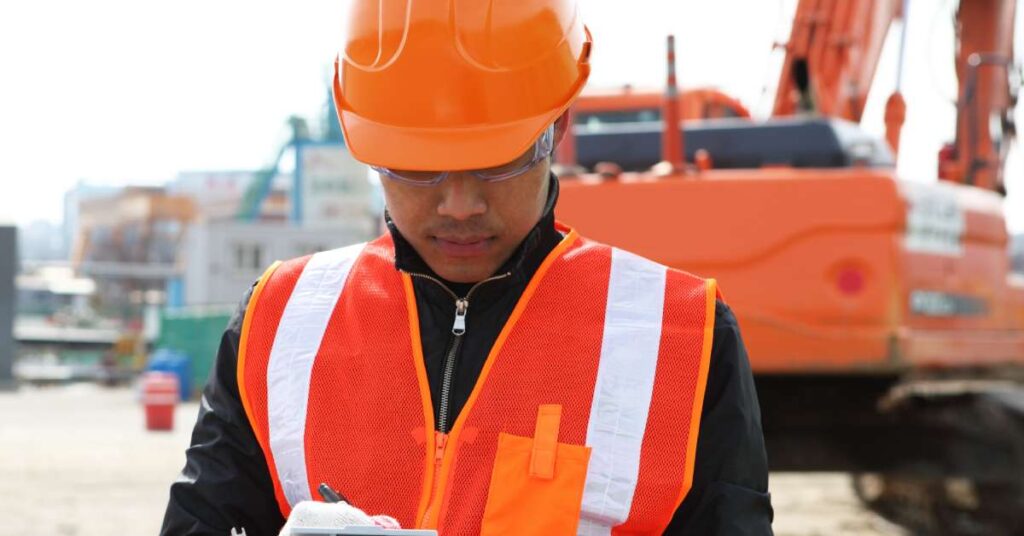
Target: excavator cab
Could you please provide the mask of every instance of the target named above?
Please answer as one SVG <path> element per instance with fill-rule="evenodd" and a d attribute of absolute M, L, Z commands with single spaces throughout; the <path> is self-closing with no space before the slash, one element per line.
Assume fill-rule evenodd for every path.
<path fill-rule="evenodd" d="M 683 129 L 687 161 L 695 161 L 697 151 L 706 151 L 715 169 L 757 169 L 767 167 L 817 168 L 867 167 L 876 168 L 894 168 L 895 162 L 892 152 L 885 142 L 864 132 L 859 125 L 845 120 L 822 117 L 798 117 L 773 118 L 759 123 L 744 119 L 717 119 L 685 122 Z M 661 161 L 662 125 L 660 121 L 575 125 L 577 163 L 584 168 L 593 169 L 601 162 L 611 162 L 620 166 L 623 171 L 645 172 Z"/>

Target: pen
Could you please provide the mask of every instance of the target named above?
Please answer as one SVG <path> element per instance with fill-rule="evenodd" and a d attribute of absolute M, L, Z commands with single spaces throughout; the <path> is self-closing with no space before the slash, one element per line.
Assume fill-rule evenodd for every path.
<path fill-rule="evenodd" d="M 319 493 L 325 502 L 332 503 L 345 502 L 343 503 L 351 504 L 344 496 L 334 490 L 326 483 L 321 483 L 318 488 Z"/>

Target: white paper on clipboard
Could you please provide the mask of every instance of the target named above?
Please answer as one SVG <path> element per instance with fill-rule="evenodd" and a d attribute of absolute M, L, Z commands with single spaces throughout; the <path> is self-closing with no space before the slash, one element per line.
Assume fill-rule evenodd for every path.
<path fill-rule="evenodd" d="M 296 528 L 291 530 L 291 536 L 437 536 L 437 532 L 433 530 L 393 529 L 383 529 L 379 527 L 371 526 L 350 526 L 343 528 Z"/>

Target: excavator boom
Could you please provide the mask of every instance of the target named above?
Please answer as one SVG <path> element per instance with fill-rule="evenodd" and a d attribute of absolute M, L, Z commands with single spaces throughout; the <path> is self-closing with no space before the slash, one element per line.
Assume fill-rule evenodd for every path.
<path fill-rule="evenodd" d="M 1019 68 L 1015 63 L 1013 49 L 1016 0 L 961 0 L 956 16 L 957 44 L 955 57 L 959 88 L 956 140 L 940 152 L 939 175 L 941 179 L 980 187 L 1005 194 L 1004 170 L 1008 149 L 1016 134 L 1013 111 L 1016 104 L 1019 81 Z"/>
<path fill-rule="evenodd" d="M 902 15 L 901 0 L 800 0 L 794 17 L 790 40 L 785 46 L 786 54 L 781 73 L 772 116 L 781 116 L 809 113 L 859 122 L 862 116 L 887 33 L 893 21 Z"/>

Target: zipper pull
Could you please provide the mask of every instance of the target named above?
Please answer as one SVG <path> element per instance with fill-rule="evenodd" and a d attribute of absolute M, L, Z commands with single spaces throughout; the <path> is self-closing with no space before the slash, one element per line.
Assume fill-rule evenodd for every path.
<path fill-rule="evenodd" d="M 439 467 L 443 459 L 447 441 L 448 437 L 447 434 L 439 432 L 435 432 L 435 462 Z"/>
<path fill-rule="evenodd" d="M 455 336 L 460 336 L 464 334 L 466 330 L 465 318 L 468 307 L 468 300 L 464 298 L 456 300 L 456 306 L 455 317 L 452 332 Z"/>

